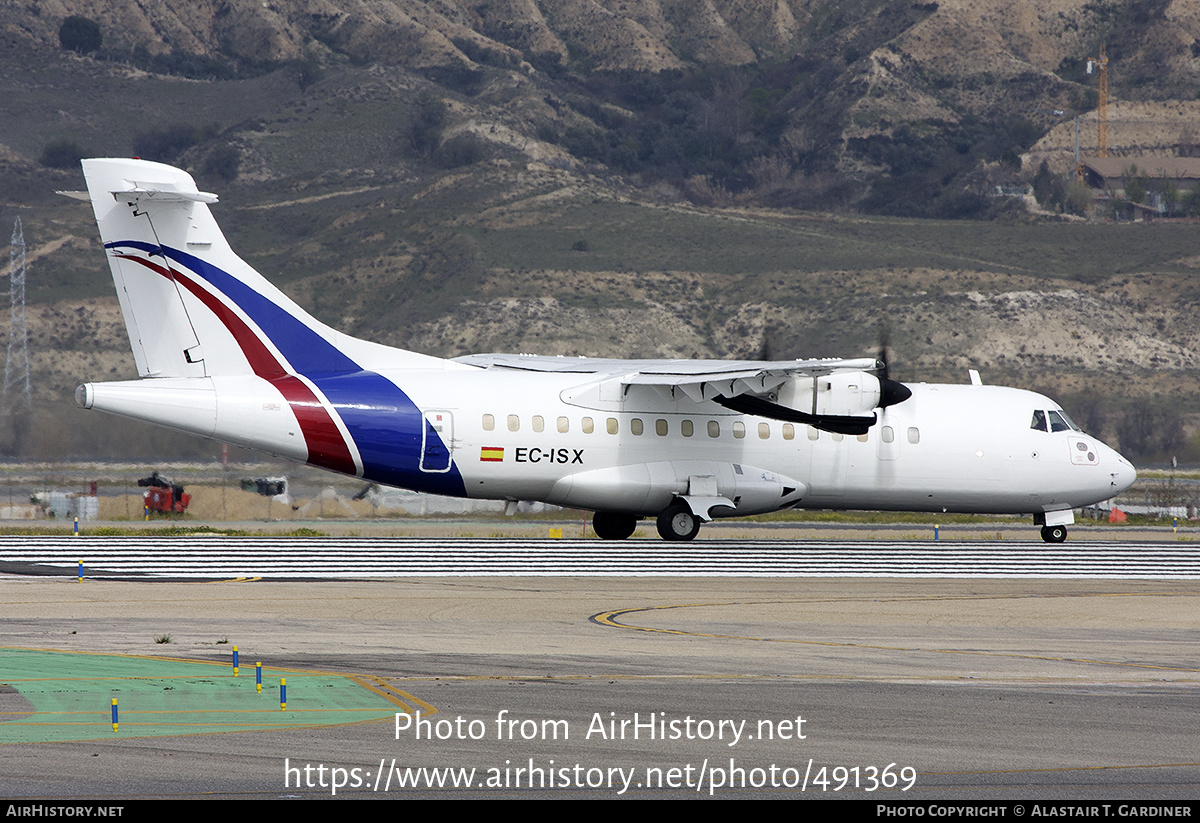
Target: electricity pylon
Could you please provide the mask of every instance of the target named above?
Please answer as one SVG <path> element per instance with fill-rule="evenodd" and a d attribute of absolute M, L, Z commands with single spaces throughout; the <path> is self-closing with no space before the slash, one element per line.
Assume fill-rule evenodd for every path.
<path fill-rule="evenodd" d="M 4 410 L 7 415 L 21 410 L 28 411 L 32 410 L 30 370 L 25 304 L 26 260 L 26 249 L 21 221 L 18 216 L 14 222 L 10 251 L 10 272 L 11 316 L 3 392 Z"/>

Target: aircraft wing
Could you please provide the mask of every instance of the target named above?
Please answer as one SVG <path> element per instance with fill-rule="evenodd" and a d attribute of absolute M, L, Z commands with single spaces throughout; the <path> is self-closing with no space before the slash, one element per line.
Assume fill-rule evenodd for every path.
<path fill-rule="evenodd" d="M 740 362 L 702 361 L 654 364 L 622 377 L 622 384 L 648 386 L 673 397 L 680 391 L 695 402 L 748 395 L 762 396 L 773 392 L 786 383 L 798 377 L 813 378 L 843 371 L 852 372 L 873 370 L 878 366 L 873 359 L 852 360 L 814 360 L 759 362 Z"/>
<path fill-rule="evenodd" d="M 544 372 L 590 374 L 601 380 L 619 377 L 624 386 L 640 385 L 653 388 L 672 397 L 680 391 L 696 402 L 745 394 L 767 394 L 794 377 L 817 377 L 838 372 L 875 371 L 880 365 L 874 358 L 770 361 L 702 360 L 626 360 L 578 357 L 554 357 L 514 354 L 477 354 L 457 358 L 456 361 L 482 367 Z"/>
<path fill-rule="evenodd" d="M 805 423 L 838 433 L 861 434 L 877 421 L 873 409 L 906 399 L 911 392 L 900 384 L 877 376 L 880 365 L 874 358 L 771 361 L 680 360 L 616 360 L 612 359 L 501 354 L 483 354 L 457 358 L 461 362 L 484 368 L 593 375 L 595 384 L 618 379 L 624 395 L 633 386 L 648 387 L 671 401 L 682 395 L 697 403 L 710 401 L 734 411 L 791 422 Z"/>

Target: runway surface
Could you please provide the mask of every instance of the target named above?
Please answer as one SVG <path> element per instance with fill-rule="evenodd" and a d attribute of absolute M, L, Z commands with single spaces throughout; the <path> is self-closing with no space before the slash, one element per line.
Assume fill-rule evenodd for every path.
<path fill-rule="evenodd" d="M 514 576 L 831 577 L 987 577 L 1200 579 L 1200 550 L 1191 542 L 1124 543 L 1108 542 L 1054 544 L 1006 541 L 838 541 L 708 540 L 683 544 L 654 540 L 605 541 L 436 538 L 347 538 L 189 537 L 185 538 L 40 536 L 36 537 L 0 537 L 0 568 L 29 564 L 51 567 L 72 575 L 82 561 L 85 574 L 133 574 L 173 578 L 218 578 L 243 577 L 332 579 L 369 577 Z"/>
<path fill-rule="evenodd" d="M 844 797 L 912 801 L 1012 799 L 1176 801 L 1200 795 L 1197 691 L 1200 686 L 1200 585 L 1186 543 L 1119 545 L 957 542 L 773 545 L 704 540 L 686 545 L 569 541 L 437 543 L 386 540 L 350 541 L 363 558 L 329 540 L 267 539 L 229 565 L 230 538 L 60 539 L 55 551 L 24 537 L 0 546 L 5 567 L 45 573 L 0 576 L 1 672 L 9 672 L 0 699 L 0 767 L 8 797 L 331 797 L 391 797 Z M 309 721 L 278 728 L 277 682 L 245 709 L 222 690 L 250 686 L 229 671 L 232 645 L 239 645 L 244 678 L 255 660 L 288 680 L 288 711 Z M 345 674 L 362 699 L 339 708 L 331 679 Z M 113 553 L 84 553 L 95 575 L 74 583 L 77 548 L 102 546 Z M 109 697 L 119 695 L 130 726 L 110 730 Z M 400 693 L 409 708 L 423 708 L 424 727 L 395 717 Z M 460 571 L 437 577 L 433 561 L 451 550 Z M 148 574 L 115 565 L 138 552 L 149 554 Z M 328 718 L 353 709 L 362 720 L 350 725 Z M 196 581 L 166 580 L 187 563 Z M 381 556 L 391 572 L 354 565 Z M 261 574 L 326 580 L 248 580 Z M 31 665 L 28 649 L 54 650 Z M 174 661 L 201 661 L 199 675 Z"/>

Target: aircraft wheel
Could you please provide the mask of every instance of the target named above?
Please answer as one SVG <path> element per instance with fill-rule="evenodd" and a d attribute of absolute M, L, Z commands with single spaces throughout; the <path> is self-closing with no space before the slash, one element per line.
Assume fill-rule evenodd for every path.
<path fill-rule="evenodd" d="M 662 538 L 669 541 L 688 541 L 692 539 L 698 534 L 701 523 L 700 519 L 692 513 L 691 509 L 685 504 L 677 504 L 668 507 L 657 517 L 657 528 Z"/>
<path fill-rule="evenodd" d="M 598 512 L 594 513 L 592 522 L 593 528 L 598 537 L 605 540 L 622 540 L 631 536 L 636 528 L 637 518 L 633 515 L 609 512 Z"/>
<path fill-rule="evenodd" d="M 1062 543 L 1066 540 L 1067 534 L 1067 527 L 1060 525 L 1056 526 L 1043 526 L 1041 530 L 1041 535 L 1043 540 L 1048 543 Z"/>

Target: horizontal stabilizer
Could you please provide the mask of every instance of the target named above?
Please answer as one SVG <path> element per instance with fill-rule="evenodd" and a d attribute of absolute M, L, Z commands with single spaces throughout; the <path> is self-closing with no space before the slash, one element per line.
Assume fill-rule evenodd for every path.
<path fill-rule="evenodd" d="M 218 196 L 211 193 L 197 191 L 193 192 L 164 188 L 155 188 L 136 186 L 131 188 L 113 191 L 114 198 L 120 201 L 137 202 L 149 201 L 163 203 L 174 203 L 195 202 L 209 204 L 214 204 L 218 202 Z"/>

